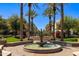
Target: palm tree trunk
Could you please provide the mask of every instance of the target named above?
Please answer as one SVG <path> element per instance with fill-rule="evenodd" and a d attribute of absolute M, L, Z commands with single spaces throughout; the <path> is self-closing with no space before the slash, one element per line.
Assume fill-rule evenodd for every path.
<path fill-rule="evenodd" d="M 51 29 L 52 31 L 51 24 L 51 16 L 49 16 L 49 23 L 50 33 L 50 37 L 51 35 Z"/>
<path fill-rule="evenodd" d="M 43 33 L 41 28 L 40 38 L 40 42 L 43 43 Z"/>
<path fill-rule="evenodd" d="M 54 2 L 53 9 L 54 13 L 53 20 L 53 38 L 55 41 L 55 13 L 56 11 L 55 4 Z"/>
<path fill-rule="evenodd" d="M 64 41 L 64 35 L 63 37 L 64 32 L 63 34 L 63 29 L 64 17 L 64 7 L 62 2 L 61 5 L 61 41 Z"/>
<path fill-rule="evenodd" d="M 17 35 L 17 30 L 15 30 L 15 38 Z"/>
<path fill-rule="evenodd" d="M 17 34 L 17 25 L 15 25 L 15 38 Z M 17 20 L 14 22 L 17 23 Z"/>
<path fill-rule="evenodd" d="M 67 33 L 68 39 L 70 36 L 70 31 L 69 30 L 71 29 L 67 29 Z"/>
<path fill-rule="evenodd" d="M 20 6 L 20 38 L 22 42 L 23 40 L 23 3 L 21 3 Z"/>
<path fill-rule="evenodd" d="M 43 33 L 41 28 L 40 37 L 40 47 L 43 47 L 44 43 L 43 42 Z"/>
<path fill-rule="evenodd" d="M 32 31 L 32 36 L 34 33 L 33 22 L 33 16 L 31 19 L 32 23 L 31 27 Z"/>
<path fill-rule="evenodd" d="M 29 29 L 28 40 L 30 39 L 30 33 L 31 29 L 30 18 L 31 18 L 30 15 L 31 7 L 32 3 L 28 3 L 29 11 L 28 19 L 29 23 Z"/>

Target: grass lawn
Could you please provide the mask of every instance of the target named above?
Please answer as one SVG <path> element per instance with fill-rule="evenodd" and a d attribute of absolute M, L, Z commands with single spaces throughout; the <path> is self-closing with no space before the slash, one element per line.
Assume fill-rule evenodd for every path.
<path fill-rule="evenodd" d="M 9 43 L 16 42 L 20 41 L 20 39 L 13 37 L 8 37 L 6 39 L 8 44 Z M 79 42 L 79 38 L 64 38 L 64 41 L 67 42 Z M 27 40 L 27 39 L 28 38 L 24 39 Z"/>
<path fill-rule="evenodd" d="M 79 42 L 79 38 L 64 38 L 64 41 L 67 42 Z"/>
<path fill-rule="evenodd" d="M 20 39 L 13 37 L 7 37 L 6 39 L 8 43 L 11 42 L 16 42 L 20 41 Z"/>

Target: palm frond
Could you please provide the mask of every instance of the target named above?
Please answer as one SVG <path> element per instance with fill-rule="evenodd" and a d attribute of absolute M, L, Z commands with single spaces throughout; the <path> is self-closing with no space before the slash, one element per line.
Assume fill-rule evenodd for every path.
<path fill-rule="evenodd" d="M 34 17 L 38 16 L 38 15 L 35 10 L 31 10 L 30 12 L 30 16 L 34 18 Z M 29 16 L 29 13 L 26 13 L 25 16 Z"/>

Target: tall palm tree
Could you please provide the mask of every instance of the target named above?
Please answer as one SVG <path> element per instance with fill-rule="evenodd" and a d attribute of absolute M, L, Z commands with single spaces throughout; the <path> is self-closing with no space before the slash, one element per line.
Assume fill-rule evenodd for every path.
<path fill-rule="evenodd" d="M 37 15 L 37 13 L 33 10 L 31 10 L 31 23 L 32 35 L 34 32 L 34 24 L 33 20 Z"/>
<path fill-rule="evenodd" d="M 31 14 L 30 13 L 32 6 L 38 7 L 36 3 L 35 4 L 33 3 L 28 3 L 29 11 L 29 18 L 28 16 L 29 24 L 29 30 L 28 41 L 30 37 L 31 25 L 31 19 L 30 21 L 31 17 Z"/>
<path fill-rule="evenodd" d="M 55 21 L 56 9 L 56 5 L 57 4 L 53 3 L 53 15 L 54 13 L 53 18 L 53 38 L 55 41 Z"/>
<path fill-rule="evenodd" d="M 30 13 L 32 5 L 32 3 L 28 3 L 29 12 L 28 15 L 29 27 L 28 25 L 29 29 L 29 35 L 28 40 L 30 36 Z"/>
<path fill-rule="evenodd" d="M 30 24 L 31 31 L 32 33 L 29 33 L 32 35 L 33 34 L 34 30 L 34 22 L 33 21 L 34 19 L 37 15 L 36 11 L 32 10 L 30 10 L 30 18 L 31 18 L 30 22 L 31 26 Z M 26 16 L 29 16 L 29 13 L 27 13 Z"/>
<path fill-rule="evenodd" d="M 20 6 L 20 38 L 22 42 L 23 40 L 23 3 L 21 3 Z"/>
<path fill-rule="evenodd" d="M 63 36 L 64 38 L 63 33 L 63 29 L 64 17 L 64 7 L 62 2 L 61 4 L 61 41 L 64 41 Z"/>
<path fill-rule="evenodd" d="M 55 41 L 55 21 L 56 15 L 56 11 L 59 11 L 59 9 L 56 5 L 58 4 L 54 3 L 48 3 L 47 6 L 52 9 L 53 13 L 53 38 Z"/>
<path fill-rule="evenodd" d="M 51 36 L 52 28 L 52 23 L 51 25 L 53 13 L 53 9 L 49 7 L 49 8 L 46 9 L 44 13 L 44 15 L 48 17 L 49 18 L 49 22 L 50 30 L 50 34 Z"/>

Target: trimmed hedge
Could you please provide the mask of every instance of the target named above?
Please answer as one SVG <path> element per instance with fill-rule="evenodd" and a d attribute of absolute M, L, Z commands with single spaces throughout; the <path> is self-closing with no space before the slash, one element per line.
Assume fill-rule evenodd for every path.
<path fill-rule="evenodd" d="M 78 38 L 65 38 L 64 41 L 69 42 L 78 42 Z"/>

